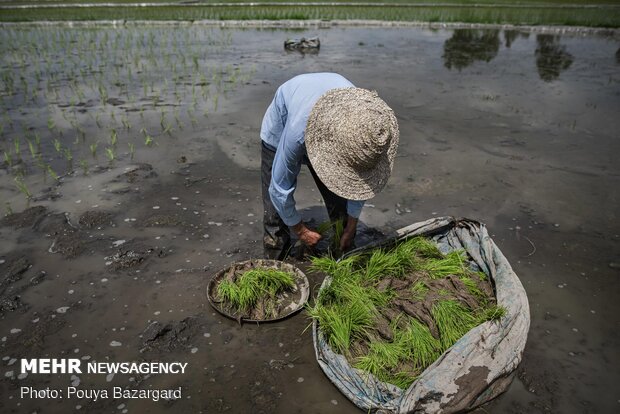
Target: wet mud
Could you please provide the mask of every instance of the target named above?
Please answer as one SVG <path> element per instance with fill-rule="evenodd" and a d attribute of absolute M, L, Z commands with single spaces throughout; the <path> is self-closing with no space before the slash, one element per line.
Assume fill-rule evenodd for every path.
<path fill-rule="evenodd" d="M 365 206 L 357 246 L 414 222 L 441 215 L 469 217 L 484 222 L 524 284 L 530 303 L 532 322 L 524 357 L 510 389 L 477 412 L 615 412 L 619 408 L 616 383 L 620 380 L 618 317 L 620 230 L 618 223 L 620 177 L 617 109 L 620 103 L 617 40 L 596 35 L 543 37 L 535 33 L 501 31 L 467 33 L 419 28 L 326 28 L 293 34 L 298 36 L 320 35 L 321 52 L 309 56 L 282 51 L 282 41 L 292 33 L 278 30 L 230 30 L 231 44 L 220 58 L 229 63 L 255 66 L 251 80 L 227 96 L 202 124 L 180 130 L 148 150 L 91 168 L 88 174 L 68 173 L 55 182 L 32 183 L 33 200 L 28 207 L 13 184 L 10 168 L 2 169 L 0 192 L 15 213 L 0 220 L 0 396 L 2 413 L 61 412 L 178 412 L 353 413 L 360 412 L 325 377 L 316 363 L 307 318 L 302 312 L 278 324 L 242 326 L 212 311 L 206 299 L 206 285 L 214 273 L 234 261 L 262 257 L 259 129 L 264 112 L 279 85 L 296 74 L 312 71 L 339 71 L 357 85 L 376 90 L 397 113 L 401 134 L 399 153 L 388 188 Z M 85 361 L 180 361 L 189 363 L 186 375 L 67 375 L 20 375 L 19 358 L 77 357 Z M 183 398 L 177 401 L 61 399 L 20 399 L 19 386 L 64 387 L 76 382 L 84 389 L 116 386 L 149 389 L 183 387 Z M 303 168 L 295 197 L 305 219 L 320 223 L 328 217 L 308 171 Z M 314 294 L 322 277 L 306 272 L 307 263 L 292 261 L 307 274 Z"/>

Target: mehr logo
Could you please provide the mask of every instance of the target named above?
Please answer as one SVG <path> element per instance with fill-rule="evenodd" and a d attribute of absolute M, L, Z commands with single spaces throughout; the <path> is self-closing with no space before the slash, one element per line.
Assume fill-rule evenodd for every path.
<path fill-rule="evenodd" d="M 59 359 L 44 358 L 40 359 L 21 359 L 21 373 L 44 374 L 67 374 L 82 373 L 80 368 L 81 362 L 79 359 Z"/>

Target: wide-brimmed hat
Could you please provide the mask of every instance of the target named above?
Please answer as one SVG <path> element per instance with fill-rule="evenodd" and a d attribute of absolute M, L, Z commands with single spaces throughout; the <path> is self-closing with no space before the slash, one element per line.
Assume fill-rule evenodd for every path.
<path fill-rule="evenodd" d="M 320 97 L 314 106 L 308 119 L 305 134 L 306 149 L 311 164 L 322 182 L 334 193 L 344 198 L 352 200 L 368 200 L 383 189 L 391 173 L 399 139 L 399 131 L 396 117 L 391 109 L 375 92 L 360 88 L 349 87 L 330 90 Z"/>

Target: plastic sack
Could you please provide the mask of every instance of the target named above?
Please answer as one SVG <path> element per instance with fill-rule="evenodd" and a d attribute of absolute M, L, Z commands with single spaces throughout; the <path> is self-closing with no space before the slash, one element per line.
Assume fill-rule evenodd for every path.
<path fill-rule="evenodd" d="M 332 351 L 320 332 L 316 319 L 313 324 L 313 339 L 317 361 L 324 372 L 342 393 L 361 409 L 373 413 L 451 413 L 469 410 L 489 401 L 506 390 L 513 378 L 514 372 L 521 360 L 530 324 L 529 306 L 525 290 L 507 260 L 489 236 L 486 227 L 477 221 L 442 217 L 413 224 L 399 230 L 394 238 L 369 245 L 353 251 L 348 254 L 364 252 L 379 247 L 389 247 L 399 241 L 416 236 L 426 236 L 435 242 L 443 253 L 463 248 L 473 260 L 475 266 L 489 276 L 495 287 L 497 303 L 506 309 L 506 314 L 498 321 L 488 321 L 469 331 L 422 373 L 414 383 L 406 390 L 378 380 L 372 375 L 353 368 L 345 357 Z M 321 291 L 331 283 L 331 278 L 327 277 L 321 286 Z"/>

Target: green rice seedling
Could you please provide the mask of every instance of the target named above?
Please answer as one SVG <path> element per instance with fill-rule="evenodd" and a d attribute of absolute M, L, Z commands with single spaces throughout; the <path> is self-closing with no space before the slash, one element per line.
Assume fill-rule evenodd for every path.
<path fill-rule="evenodd" d="M 333 305 L 328 307 L 321 305 L 316 306 L 310 310 L 310 316 L 318 320 L 322 332 L 333 349 L 343 354 L 349 354 L 349 348 L 353 338 L 362 338 L 372 326 L 372 315 L 368 314 L 367 309 L 359 302 L 354 302 L 346 305 Z"/>
<path fill-rule="evenodd" d="M 151 147 L 153 143 L 154 142 L 152 137 L 151 136 L 147 134 L 145 137 L 145 145 Z"/>
<path fill-rule="evenodd" d="M 418 378 L 415 376 L 405 372 L 399 372 L 394 375 L 390 376 L 388 382 L 402 389 L 406 389 L 410 387 L 413 382 Z"/>
<path fill-rule="evenodd" d="M 60 153 L 61 151 L 61 143 L 59 139 L 55 138 L 53 141 L 53 146 L 57 153 Z"/>
<path fill-rule="evenodd" d="M 47 121 L 47 125 L 49 130 L 52 131 L 55 129 L 56 125 L 52 117 L 49 117 Z"/>
<path fill-rule="evenodd" d="M 334 279 L 339 278 L 346 278 L 355 277 L 354 273 L 355 271 L 354 267 L 359 261 L 359 256 L 351 256 L 345 259 L 337 260 L 331 257 L 326 256 L 322 257 L 314 257 L 311 261 L 310 272 L 321 272 L 332 276 Z"/>
<path fill-rule="evenodd" d="M 395 330 L 396 334 L 395 341 L 399 343 L 405 354 L 401 356 L 401 359 L 407 359 L 411 361 L 416 368 L 422 371 L 436 360 L 440 355 L 442 351 L 440 341 L 432 336 L 428 327 L 424 325 L 416 319 L 411 318 L 409 324 L 406 330 Z"/>
<path fill-rule="evenodd" d="M 88 175 L 89 167 L 88 163 L 85 159 L 81 159 L 79 164 L 82 169 L 84 175 Z"/>
<path fill-rule="evenodd" d="M 15 138 L 14 141 L 14 154 L 18 157 L 16 158 L 21 159 L 21 151 L 20 142 L 19 138 Z"/>
<path fill-rule="evenodd" d="M 10 204 L 10 202 L 6 201 L 5 204 L 5 215 L 9 215 L 13 214 L 13 212 L 12 208 Z"/>
<path fill-rule="evenodd" d="M 112 162 L 114 161 L 115 157 L 115 152 L 113 147 L 106 147 L 105 152 L 106 150 L 106 155 L 109 161 Z"/>
<path fill-rule="evenodd" d="M 129 148 L 130 152 L 130 159 L 133 160 L 134 158 L 135 148 L 134 144 L 130 142 L 131 143 L 128 143 Z"/>
<path fill-rule="evenodd" d="M 417 281 L 411 288 L 412 296 L 416 299 L 420 300 L 421 302 L 425 298 L 429 290 L 428 286 L 422 281 Z"/>
<path fill-rule="evenodd" d="M 399 248 L 404 250 L 413 252 L 416 254 L 425 258 L 439 259 L 443 258 L 443 254 L 441 253 L 436 245 L 428 239 L 423 237 L 419 236 L 410 239 L 399 245 Z"/>
<path fill-rule="evenodd" d="M 65 148 L 63 151 L 63 154 L 69 165 L 69 169 L 72 169 L 72 165 L 73 155 L 70 149 L 69 148 Z"/>
<path fill-rule="evenodd" d="M 34 160 L 35 159 L 37 158 L 37 151 L 32 142 L 27 138 L 26 137 L 26 141 L 28 144 L 28 149 L 30 150 L 30 154 Z"/>
<path fill-rule="evenodd" d="M 369 345 L 369 351 L 368 355 L 373 355 L 380 363 L 379 365 L 384 368 L 391 369 L 396 367 L 400 361 L 406 357 L 406 350 L 400 341 L 389 342 L 379 341 L 372 341 Z"/>
<path fill-rule="evenodd" d="M 14 178 L 14 180 L 19 191 L 23 193 L 27 199 L 28 200 L 32 199 L 32 195 L 28 188 L 24 182 L 22 176 L 18 176 Z"/>
<path fill-rule="evenodd" d="M 399 276 L 405 273 L 406 268 L 399 259 L 398 255 L 381 249 L 377 249 L 370 256 L 366 264 L 365 279 L 376 280 L 380 278 L 388 276 Z"/>
<path fill-rule="evenodd" d="M 96 158 L 97 147 L 98 145 L 98 141 L 95 142 L 90 144 L 89 147 L 91 155 L 94 158 Z"/>
<path fill-rule="evenodd" d="M 467 289 L 469 293 L 473 295 L 476 299 L 480 301 L 484 301 L 485 295 L 479 288 L 476 283 L 471 277 L 467 276 L 461 276 L 459 279 L 461 280 Z"/>
<path fill-rule="evenodd" d="M 442 289 L 444 288 L 440 289 L 439 289 L 437 293 L 441 296 L 450 296 L 450 292 L 446 289 Z"/>
<path fill-rule="evenodd" d="M 342 253 L 340 250 L 340 241 L 344 232 L 344 220 L 341 219 L 334 222 L 328 221 L 321 223 L 317 228 L 318 233 L 325 237 L 331 232 L 331 242 L 329 248 L 330 252 L 333 256 L 338 257 L 342 255 Z"/>
<path fill-rule="evenodd" d="M 166 113 L 162 110 L 160 113 L 160 124 L 162 131 L 165 129 L 166 121 Z"/>
<path fill-rule="evenodd" d="M 110 138 L 110 142 L 112 146 L 116 146 L 118 139 L 118 135 L 116 130 L 112 128 Z"/>
<path fill-rule="evenodd" d="M 217 289 L 217 296 L 227 302 L 238 311 L 245 312 L 249 311 L 257 302 L 262 297 L 274 298 L 280 292 L 286 289 L 292 288 L 295 284 L 294 278 L 290 273 L 271 269 L 253 269 L 244 273 L 234 282 L 224 280 L 219 283 Z"/>
<path fill-rule="evenodd" d="M 478 321 L 476 317 L 470 310 L 453 300 L 440 300 L 432 308 L 431 313 L 439 331 L 442 350 L 446 350 L 451 346 L 470 330 L 476 326 Z"/>
<path fill-rule="evenodd" d="M 354 367 L 360 370 L 373 375 L 382 381 L 387 381 L 389 377 L 387 370 L 383 363 L 377 354 L 369 353 L 358 358 L 357 362 L 355 363 Z"/>
<path fill-rule="evenodd" d="M 162 133 L 165 134 L 171 135 L 172 127 L 172 125 L 168 123 L 166 123 L 164 128 L 163 129 Z"/>
<path fill-rule="evenodd" d="M 504 307 L 497 305 L 493 305 L 489 307 L 479 308 L 477 311 L 478 325 L 487 321 L 498 320 L 505 316 L 507 311 Z"/>
<path fill-rule="evenodd" d="M 124 114 L 121 119 L 121 122 L 125 128 L 125 129 L 129 130 L 131 129 L 131 125 L 126 115 Z"/>
<path fill-rule="evenodd" d="M 5 163 L 10 167 L 14 166 L 13 165 L 13 161 L 11 153 L 6 151 L 3 151 Z"/>
<path fill-rule="evenodd" d="M 46 172 L 56 181 L 60 180 L 59 179 L 59 177 L 56 173 L 52 168 L 51 165 L 48 164 L 46 168 Z"/>
<path fill-rule="evenodd" d="M 426 270 L 432 279 L 436 279 L 451 275 L 463 275 L 466 271 L 463 263 L 465 259 L 465 252 L 461 250 L 450 252 L 441 259 L 433 259 L 425 261 L 421 266 L 421 270 Z"/>

